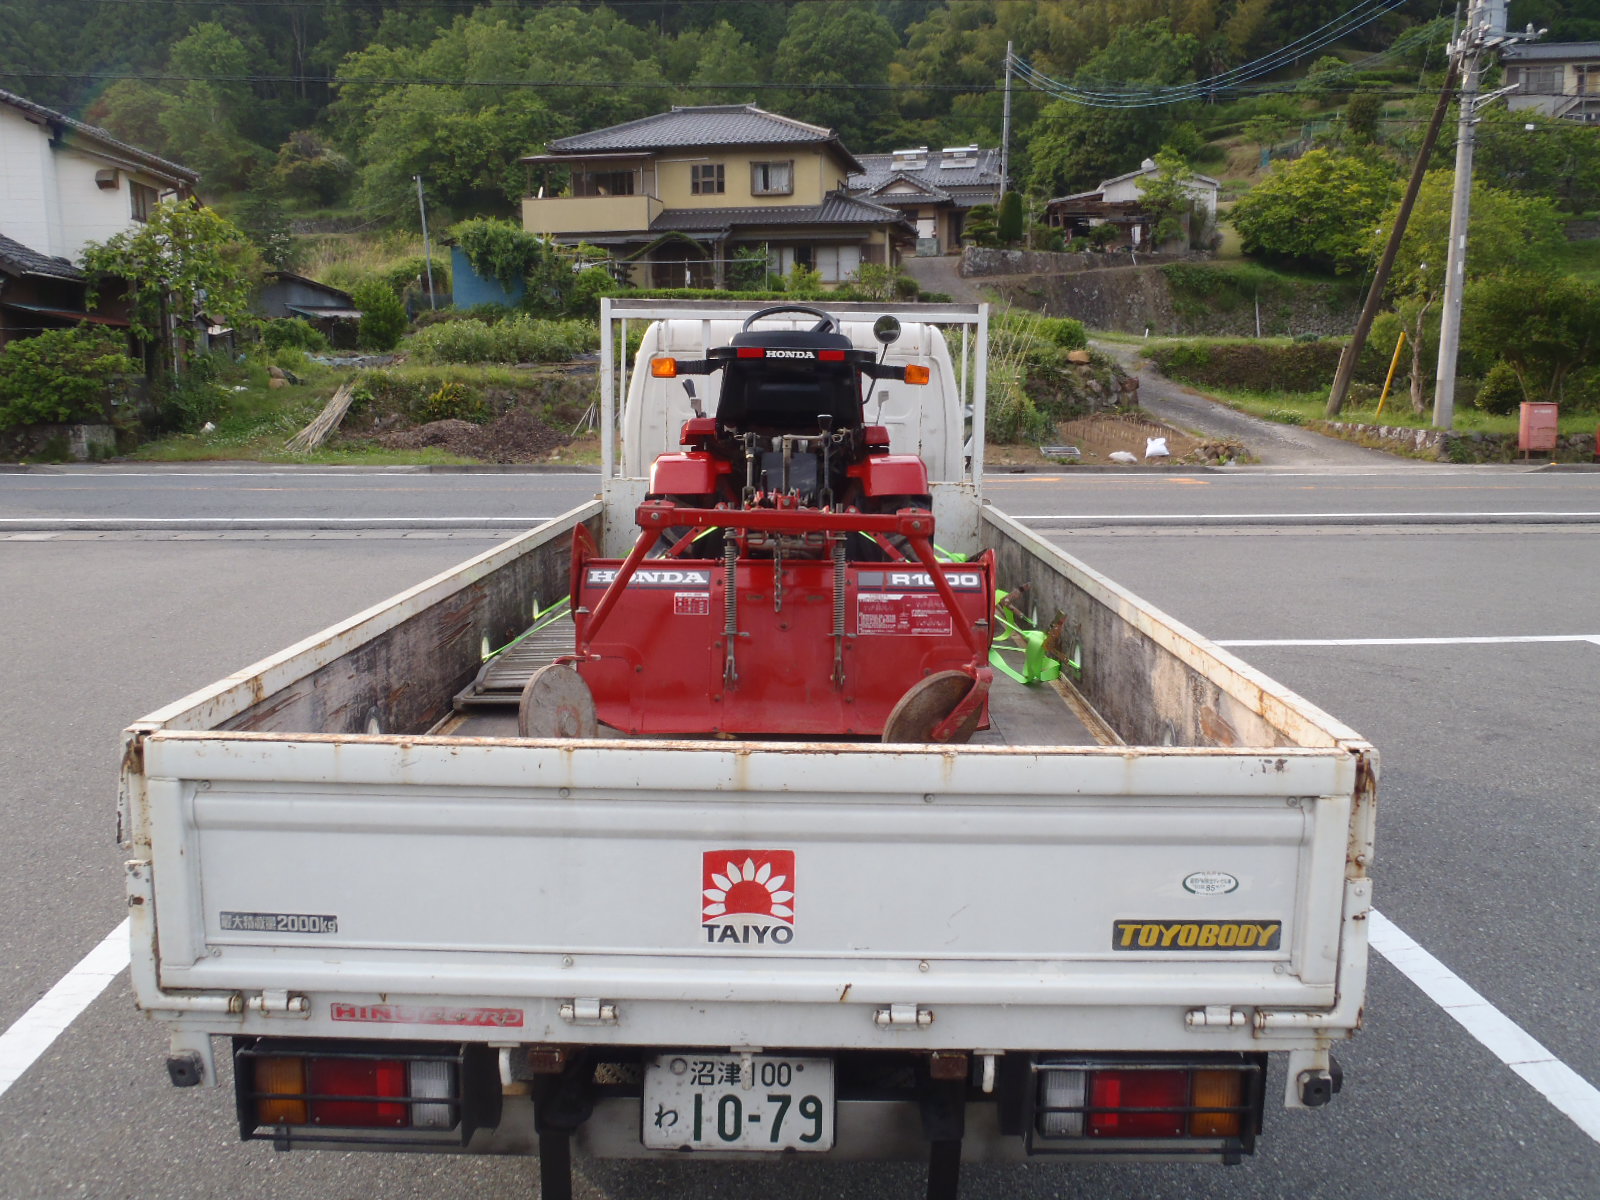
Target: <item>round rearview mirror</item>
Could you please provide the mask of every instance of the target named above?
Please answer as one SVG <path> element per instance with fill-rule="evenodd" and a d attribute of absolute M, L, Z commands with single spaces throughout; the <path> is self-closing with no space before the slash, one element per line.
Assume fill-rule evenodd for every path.
<path fill-rule="evenodd" d="M 887 346 L 898 340 L 901 332 L 901 324 L 895 316 L 888 314 L 883 314 L 875 322 L 873 328 L 874 337 L 883 345 Z"/>

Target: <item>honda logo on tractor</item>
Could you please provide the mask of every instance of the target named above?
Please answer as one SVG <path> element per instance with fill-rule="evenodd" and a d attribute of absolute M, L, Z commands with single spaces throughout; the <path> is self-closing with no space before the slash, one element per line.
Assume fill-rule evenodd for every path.
<path fill-rule="evenodd" d="M 765 357 L 770 358 L 813 359 L 817 356 L 814 352 L 807 350 L 775 349 L 768 348 L 765 353 Z"/>
<path fill-rule="evenodd" d="M 791 850 L 735 850 L 705 851 L 702 866 L 701 919 L 708 944 L 785 945 L 793 940 L 795 920 L 795 852 Z"/>

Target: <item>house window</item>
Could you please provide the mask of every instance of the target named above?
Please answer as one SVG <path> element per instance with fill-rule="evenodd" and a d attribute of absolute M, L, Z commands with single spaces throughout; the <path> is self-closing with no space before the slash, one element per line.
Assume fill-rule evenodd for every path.
<path fill-rule="evenodd" d="M 1560 95 L 1563 91 L 1563 69 L 1559 66 L 1533 68 L 1524 66 L 1520 69 L 1519 90 L 1524 95 Z"/>
<path fill-rule="evenodd" d="M 131 205 L 131 218 L 140 222 L 148 222 L 159 199 L 158 189 L 136 182 L 130 181 Z"/>
<path fill-rule="evenodd" d="M 578 196 L 629 196 L 635 194 L 635 173 L 631 170 L 620 171 L 575 173 L 573 195 Z"/>
<path fill-rule="evenodd" d="M 789 195 L 793 193 L 793 160 L 782 162 L 753 162 L 751 192 L 755 196 L 774 195 Z"/>
<path fill-rule="evenodd" d="M 697 195 L 720 194 L 725 193 L 724 166 L 720 164 L 711 164 L 695 165 L 691 168 L 692 174 L 692 193 Z"/>

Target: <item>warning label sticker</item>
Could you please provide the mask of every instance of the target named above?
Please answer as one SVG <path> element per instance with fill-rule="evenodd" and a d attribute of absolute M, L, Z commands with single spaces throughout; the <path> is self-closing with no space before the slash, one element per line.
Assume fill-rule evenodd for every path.
<path fill-rule="evenodd" d="M 918 593 L 857 593 L 857 635 L 922 635 L 949 636 L 953 631 L 949 612 L 938 594 Z"/>
<path fill-rule="evenodd" d="M 674 615 L 695 616 L 708 616 L 711 610 L 711 600 L 709 592 L 677 592 L 674 597 Z"/>

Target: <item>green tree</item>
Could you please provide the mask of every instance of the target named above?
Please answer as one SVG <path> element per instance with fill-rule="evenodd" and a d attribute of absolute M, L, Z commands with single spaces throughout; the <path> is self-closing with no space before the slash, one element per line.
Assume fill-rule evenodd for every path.
<path fill-rule="evenodd" d="M 379 280 L 370 280 L 357 286 L 351 296 L 362 314 L 359 325 L 358 340 L 363 348 L 381 352 L 392 350 L 404 333 L 408 322 L 403 304 L 391 287 Z"/>
<path fill-rule="evenodd" d="M 1003 195 L 999 208 L 996 231 L 1001 244 L 1013 246 L 1022 240 L 1024 228 L 1024 216 L 1021 194 L 1013 190 Z"/>
<path fill-rule="evenodd" d="M 1230 216 L 1247 253 L 1292 261 L 1312 268 L 1349 272 L 1368 260 L 1367 235 L 1391 203 L 1399 187 L 1388 169 L 1366 159 L 1317 149 L 1291 162 L 1276 164 L 1264 180 L 1237 202 Z"/>
<path fill-rule="evenodd" d="M 1054 195 L 1092 186 L 1096 181 L 1133 168 L 1166 140 L 1168 131 L 1185 117 L 1186 105 L 1157 105 L 1135 108 L 1097 107 L 1060 99 L 1045 107 L 1025 142 L 1031 166 L 1028 186 L 1037 194 Z M 1076 86 L 1098 91 L 1170 86 L 1191 81 L 1199 42 L 1192 36 L 1174 33 L 1168 21 L 1160 20 L 1123 28 L 1072 77 Z"/>
<path fill-rule="evenodd" d="M 858 85 L 887 82 L 890 62 L 899 44 L 892 26 L 867 3 L 845 0 L 835 3 L 797 5 L 792 12 L 786 32 L 775 53 L 771 75 L 774 82 L 790 85 L 788 90 L 777 93 L 773 102 L 779 112 L 836 130 L 846 146 L 871 143 L 885 115 L 882 93 Z"/>
<path fill-rule="evenodd" d="M 1347 102 L 1344 113 L 1344 130 L 1346 137 L 1354 141 L 1371 142 L 1377 140 L 1378 124 L 1383 108 L 1382 96 L 1375 92 L 1357 92 Z"/>
<path fill-rule="evenodd" d="M 1430 321 L 1438 321 L 1434 309 L 1443 292 L 1448 252 L 1453 171 L 1430 171 L 1424 180 L 1394 264 L 1390 287 L 1412 342 L 1411 402 L 1415 413 L 1426 411 L 1426 351 Z M 1498 274 L 1539 268 L 1564 241 L 1561 220 L 1552 203 L 1546 199 L 1519 195 L 1475 184 L 1472 191 L 1466 269 L 1468 281 Z M 1378 224 L 1369 227 L 1364 253 L 1374 258 L 1387 242 L 1399 209 L 1397 201 Z"/>
<path fill-rule="evenodd" d="M 185 163 L 200 172 L 207 193 L 247 188 L 268 156 L 263 148 L 249 139 L 241 128 L 256 101 L 246 80 L 255 73 L 259 54 L 218 22 L 203 22 L 173 47 L 168 67 L 172 74 L 186 79 L 179 92 L 161 112 L 160 120 L 168 145 L 179 149 Z"/>
<path fill-rule="evenodd" d="M 1465 293 L 1462 325 L 1464 346 L 1488 359 L 1498 358 L 1511 365 L 1528 400 L 1563 401 L 1563 385 L 1573 370 L 1593 364 L 1600 355 L 1600 285 L 1569 276 L 1518 274 L 1479 279 Z"/>
<path fill-rule="evenodd" d="M 1478 145 L 1475 161 L 1475 178 L 1488 186 L 1554 199 L 1566 212 L 1579 213 L 1600 208 L 1600 140 L 1593 127 L 1525 111 L 1513 112 L 1495 106 L 1483 112 L 1478 129 Z"/>
<path fill-rule="evenodd" d="M 1164 149 L 1155 156 L 1157 174 L 1140 179 L 1141 205 L 1152 219 L 1153 241 L 1157 246 L 1186 236 L 1191 243 L 1202 231 L 1191 226 L 1191 219 L 1195 208 L 1192 190 L 1195 184 L 1194 171 L 1182 156 Z"/>
<path fill-rule="evenodd" d="M 131 303 L 130 326 L 145 341 L 166 342 L 169 336 L 168 322 L 180 330 L 202 313 L 225 325 L 250 326 L 256 322 L 249 305 L 262 280 L 263 264 L 257 248 L 243 231 L 210 209 L 188 201 L 168 200 L 157 204 L 145 224 L 84 248 L 83 265 L 91 280 L 91 296 L 114 280 L 125 281 Z M 172 348 L 178 359 L 191 350 L 188 338 L 180 331 Z"/>
<path fill-rule="evenodd" d="M 71 330 L 53 330 L 13 341 L 0 351 L 0 429 L 50 422 L 104 422 L 111 417 L 113 403 L 137 374 L 137 366 L 126 354 L 120 338 L 106 330 L 85 325 Z"/>

